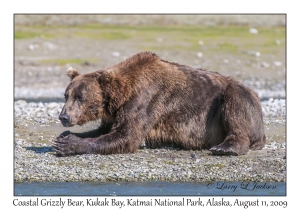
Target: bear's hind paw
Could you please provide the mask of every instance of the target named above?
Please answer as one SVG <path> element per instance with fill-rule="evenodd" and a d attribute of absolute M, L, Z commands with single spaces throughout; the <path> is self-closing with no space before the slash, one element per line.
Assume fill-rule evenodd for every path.
<path fill-rule="evenodd" d="M 211 151 L 213 155 L 225 155 L 238 156 L 239 154 L 235 152 L 230 149 L 225 149 L 219 146 L 215 146 L 211 148 L 210 151 Z"/>

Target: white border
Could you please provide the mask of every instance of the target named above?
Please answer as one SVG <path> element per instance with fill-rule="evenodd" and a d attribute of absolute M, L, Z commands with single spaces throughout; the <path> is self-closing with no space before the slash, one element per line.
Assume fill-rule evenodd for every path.
<path fill-rule="evenodd" d="M 288 208 L 298 207 L 298 182 L 296 177 L 300 171 L 297 162 L 299 158 L 298 144 L 299 116 L 299 96 L 300 86 L 298 81 L 299 77 L 299 20 L 299 13 L 296 9 L 298 5 L 285 1 L 259 1 L 255 0 L 249 1 L 188 1 L 190 0 L 165 2 L 155 0 L 151 1 L 107 1 L 103 2 L 86 0 L 82 2 L 54 0 L 41 2 L 37 1 L 28 0 L 26 1 L 15 1 L 7 2 L 1 6 L 1 37 L 0 41 L 2 46 L 1 61 L 2 76 L 1 79 L 1 94 L 2 98 L 1 111 L 1 129 L 4 134 L 1 137 L 2 142 L 1 161 L 2 170 L 1 175 L 1 206 L 10 208 L 14 206 L 12 205 L 13 195 L 13 110 L 13 13 L 20 13 L 106 13 L 192 13 L 234 13 L 238 14 L 245 13 L 287 13 L 287 117 L 287 158 L 288 162 L 287 167 L 287 197 L 265 197 L 265 200 L 288 200 Z M 73 199 L 80 199 L 77 196 Z M 250 201 L 254 197 L 249 197 Z M 242 198 L 246 200 L 247 196 Z"/>

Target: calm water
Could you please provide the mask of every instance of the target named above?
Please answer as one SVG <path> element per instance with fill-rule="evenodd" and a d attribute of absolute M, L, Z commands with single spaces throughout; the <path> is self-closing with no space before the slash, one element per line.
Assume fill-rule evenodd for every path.
<path fill-rule="evenodd" d="M 234 195 L 239 196 L 258 196 L 262 195 L 267 196 L 286 196 L 286 182 L 267 183 L 261 182 L 257 183 L 251 182 L 225 182 L 203 183 L 181 183 L 153 181 L 154 182 L 131 182 L 109 183 L 85 182 L 55 182 L 33 183 L 22 182 L 22 183 L 14 183 L 14 195 L 19 196 L 23 195 L 25 196 L 32 195 L 36 196 L 38 195 L 42 196 L 47 195 L 65 196 L 81 195 L 88 196 L 86 195 L 103 196 L 131 196 L 129 195 L 144 196 L 148 195 L 165 196 L 185 196 L 232 196 Z"/>

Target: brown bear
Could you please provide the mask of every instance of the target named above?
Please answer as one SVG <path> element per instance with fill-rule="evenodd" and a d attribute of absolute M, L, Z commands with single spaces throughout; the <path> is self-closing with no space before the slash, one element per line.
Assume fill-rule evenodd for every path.
<path fill-rule="evenodd" d="M 156 54 L 149 52 L 141 52 L 116 65 L 103 70 L 99 70 L 92 73 L 79 74 L 76 69 L 71 68 L 67 71 L 72 81 L 68 86 L 65 92 L 65 98 L 66 102 L 59 117 L 64 127 L 69 127 L 76 125 L 82 125 L 87 122 L 102 119 L 99 129 L 81 134 L 65 132 L 56 139 L 53 146 L 58 156 L 65 156 L 89 153 L 96 154 L 133 153 L 138 149 L 143 141 L 151 148 L 163 145 L 172 145 L 184 149 L 190 149 L 194 150 L 209 149 L 215 155 L 245 155 L 249 150 L 262 149 L 265 144 L 264 125 L 260 101 L 256 93 L 233 78 L 224 76 L 218 73 L 190 67 L 160 59 Z"/>

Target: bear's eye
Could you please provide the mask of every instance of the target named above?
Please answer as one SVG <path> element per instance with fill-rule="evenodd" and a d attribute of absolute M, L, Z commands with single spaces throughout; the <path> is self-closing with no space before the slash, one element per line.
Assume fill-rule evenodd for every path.
<path fill-rule="evenodd" d="M 68 95 L 66 94 L 64 94 L 65 100 L 68 100 Z"/>
<path fill-rule="evenodd" d="M 82 102 L 83 99 L 82 96 L 78 96 L 76 97 L 78 101 Z"/>

